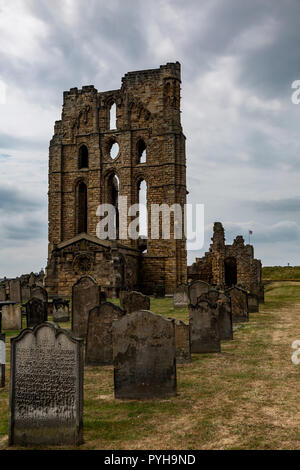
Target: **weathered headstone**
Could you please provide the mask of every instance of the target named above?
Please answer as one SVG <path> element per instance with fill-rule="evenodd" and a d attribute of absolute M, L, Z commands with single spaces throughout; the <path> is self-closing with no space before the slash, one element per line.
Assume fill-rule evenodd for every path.
<path fill-rule="evenodd" d="M 189 307 L 190 332 L 191 352 L 194 353 L 199 353 L 220 352 L 221 348 L 218 319 L 218 311 L 216 305 L 215 306 L 210 302 L 206 300 L 200 300 L 194 305 L 190 304 Z"/>
<path fill-rule="evenodd" d="M 22 328 L 22 307 L 19 305 L 10 304 L 12 305 L 7 305 L 2 307 L 2 326 L 3 330 L 21 330 Z"/>
<path fill-rule="evenodd" d="M 220 340 L 233 340 L 233 335 L 232 312 L 231 301 L 230 297 L 225 294 L 220 292 L 219 297 L 217 301 L 218 317 Z"/>
<path fill-rule="evenodd" d="M 9 281 L 10 300 L 15 302 L 17 303 L 21 303 L 22 301 L 21 288 L 21 284 L 19 279 L 17 278 Z"/>
<path fill-rule="evenodd" d="M 232 319 L 233 323 L 244 322 L 249 322 L 248 299 L 247 291 L 246 291 L 238 287 L 232 287 L 226 291 L 226 294 L 230 296 L 231 300 L 232 314 Z"/>
<path fill-rule="evenodd" d="M 196 280 L 191 283 L 188 287 L 188 289 L 189 301 L 191 305 L 196 305 L 197 303 L 198 298 L 204 294 L 206 294 L 210 291 L 211 286 L 205 282 L 200 280 Z"/>
<path fill-rule="evenodd" d="M 153 293 L 155 298 L 164 298 L 165 296 L 165 286 L 161 284 L 157 284 L 159 285 L 155 286 Z"/>
<path fill-rule="evenodd" d="M 5 286 L 0 286 L 0 301 L 6 301 L 6 290 Z"/>
<path fill-rule="evenodd" d="M 129 292 L 125 291 L 121 291 L 120 294 L 120 305 L 126 314 L 133 313 L 131 312 L 142 310 L 150 310 L 150 297 L 146 296 L 139 292 L 133 291 Z"/>
<path fill-rule="evenodd" d="M 113 322 L 122 318 L 125 314 L 125 312 L 115 305 L 109 302 L 107 302 L 93 308 L 89 313 L 88 325 L 86 343 L 86 350 L 85 361 L 86 365 L 109 365 L 113 364 L 113 349 L 112 330 Z"/>
<path fill-rule="evenodd" d="M 115 393 L 115 398 L 140 399 L 175 396 L 177 390 L 176 367 L 175 328 L 174 322 L 149 311 L 138 311 L 125 316 L 113 324 L 114 381 Z"/>
<path fill-rule="evenodd" d="M 0 332 L 0 388 L 6 387 L 5 386 L 5 372 L 6 358 L 5 339 L 5 334 L 1 334 Z"/>
<path fill-rule="evenodd" d="M 72 329 L 75 336 L 79 338 L 85 338 L 87 333 L 88 319 L 89 311 L 100 303 L 100 286 L 98 286 L 95 280 L 90 276 L 82 276 L 74 285 L 72 291 Z"/>
<path fill-rule="evenodd" d="M 31 297 L 31 290 L 29 286 L 30 285 L 23 285 L 21 288 L 22 297 L 22 301 L 24 302 L 30 299 Z"/>
<path fill-rule="evenodd" d="M 9 444 L 25 446 L 46 445 L 78 445 L 82 443 L 83 419 L 83 340 L 74 338 L 68 330 L 61 329 L 50 323 L 43 323 L 32 329 L 25 329 L 15 338 L 11 339 L 11 390 L 10 401 L 11 413 L 9 435 Z"/>
<path fill-rule="evenodd" d="M 174 308 L 182 308 L 187 307 L 189 302 L 188 299 L 188 288 L 186 285 L 182 285 L 178 287 L 174 293 L 173 300 L 173 302 Z"/>
<path fill-rule="evenodd" d="M 43 301 L 43 302 L 48 303 L 48 295 L 47 290 L 40 286 L 36 286 L 31 289 L 31 298 L 37 298 Z"/>
<path fill-rule="evenodd" d="M 47 304 L 41 300 L 37 298 L 31 298 L 26 304 L 26 314 L 27 326 L 28 328 L 33 327 L 40 323 L 47 321 Z"/>
<path fill-rule="evenodd" d="M 183 364 L 191 362 L 190 334 L 189 326 L 182 321 L 175 319 L 175 334 L 176 356 L 176 364 Z"/>
<path fill-rule="evenodd" d="M 62 322 L 67 322 L 70 320 L 69 307 L 69 301 L 61 299 L 54 299 L 52 305 L 52 309 L 53 321 L 57 323 Z"/>
<path fill-rule="evenodd" d="M 259 312 L 259 298 L 256 294 L 248 293 L 248 305 L 249 313 L 254 313 Z"/>

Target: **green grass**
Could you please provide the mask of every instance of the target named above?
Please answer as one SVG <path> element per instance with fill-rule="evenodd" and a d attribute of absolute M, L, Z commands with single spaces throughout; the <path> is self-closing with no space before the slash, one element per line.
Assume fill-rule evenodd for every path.
<path fill-rule="evenodd" d="M 290 280 L 300 280 L 300 266 L 274 266 L 270 267 L 263 267 L 262 272 L 263 280 L 285 281 Z"/>
<path fill-rule="evenodd" d="M 84 390 L 84 443 L 81 449 L 294 449 L 300 449 L 300 417 L 298 413 L 300 368 L 291 363 L 291 344 L 294 339 L 300 339 L 300 286 L 290 283 L 274 283 L 266 286 L 266 303 L 260 307 L 260 313 L 250 314 L 250 322 L 241 325 L 234 335 L 234 341 L 222 342 L 222 353 L 194 355 L 191 364 L 177 366 L 178 395 L 172 399 L 160 400 L 115 400 L 113 386 L 113 367 L 86 367 Z M 4 390 L 0 390 L 0 449 L 6 449 L 9 414 L 9 379 Z M 151 310 L 162 315 L 188 321 L 188 309 L 174 309 L 172 298 L 158 299 L 152 298 Z M 9 352 L 9 338 L 17 333 L 10 331 L 7 337 L 7 352 Z M 9 365 L 7 365 L 7 377 L 9 377 Z"/>

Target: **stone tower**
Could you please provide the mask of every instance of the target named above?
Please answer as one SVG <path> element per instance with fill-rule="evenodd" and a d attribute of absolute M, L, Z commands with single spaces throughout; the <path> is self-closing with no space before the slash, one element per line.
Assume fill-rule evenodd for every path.
<path fill-rule="evenodd" d="M 54 135 L 50 143 L 49 162 L 49 245 L 47 274 L 45 284 L 50 294 L 70 295 L 72 284 L 83 274 L 91 274 L 103 288 L 115 290 L 134 288 L 151 294 L 156 285 L 164 285 L 167 293 L 172 293 L 179 284 L 186 282 L 186 241 L 183 234 L 182 239 L 174 239 L 174 228 L 171 223 L 171 239 L 164 240 L 160 232 L 159 239 L 151 239 L 151 223 L 150 210 L 151 204 L 179 204 L 183 210 L 186 199 L 186 169 L 185 140 L 180 121 L 180 64 L 176 62 L 164 65 L 157 69 L 129 72 L 123 77 L 121 89 L 99 93 L 93 86 L 85 86 L 81 89 L 73 88 L 64 93 L 62 119 L 55 123 Z M 118 239 L 118 224 L 116 220 L 116 240 L 100 240 L 96 235 L 96 229 L 99 219 L 96 212 L 99 204 L 112 203 L 118 210 L 118 196 L 127 196 L 128 207 L 139 202 L 139 190 L 142 183 L 147 187 L 148 239 Z M 127 215 L 127 226 L 135 218 Z M 112 123 L 114 108 L 116 112 L 116 120 Z"/>

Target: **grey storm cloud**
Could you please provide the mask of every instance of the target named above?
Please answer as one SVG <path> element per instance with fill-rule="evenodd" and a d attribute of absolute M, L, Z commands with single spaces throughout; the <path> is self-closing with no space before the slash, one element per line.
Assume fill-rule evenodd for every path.
<path fill-rule="evenodd" d="M 0 187 L 0 218 L 3 213 L 8 217 L 13 213 L 17 213 L 21 214 L 25 212 L 29 212 L 40 209 L 43 205 L 43 200 L 38 198 L 34 198 L 22 193 L 21 191 L 14 188 L 10 188 Z"/>
<path fill-rule="evenodd" d="M 257 210 L 265 212 L 271 211 L 272 212 L 278 212 L 282 213 L 293 212 L 300 213 L 300 196 L 295 198 L 291 198 L 275 200 L 260 201 L 256 201 L 251 203 Z"/>

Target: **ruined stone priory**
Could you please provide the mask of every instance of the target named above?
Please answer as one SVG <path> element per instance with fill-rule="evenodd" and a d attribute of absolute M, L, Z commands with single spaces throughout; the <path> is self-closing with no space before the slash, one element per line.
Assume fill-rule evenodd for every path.
<path fill-rule="evenodd" d="M 264 289 L 262 281 L 262 268 L 261 261 L 254 258 L 254 249 L 252 245 L 245 245 L 244 240 L 242 236 L 237 236 L 232 245 L 225 244 L 225 239 L 224 228 L 220 222 L 215 222 L 212 240 L 209 251 L 201 258 L 196 258 L 195 263 L 188 267 L 188 278 L 190 281 L 195 280 L 201 280 L 224 289 L 237 285 L 250 293 L 258 296 L 263 302 L 264 293 Z"/>
<path fill-rule="evenodd" d="M 123 77 L 120 89 L 99 92 L 92 84 L 81 89 L 73 88 L 63 93 L 63 107 L 61 120 L 56 121 L 49 151 L 49 246 L 45 285 L 50 297 L 61 296 L 70 298 L 73 286 L 82 275 L 91 275 L 109 296 L 117 296 L 121 290 L 136 290 L 148 295 L 153 294 L 156 286 L 163 286 L 167 294 L 172 294 L 178 286 L 187 283 L 186 242 L 182 223 L 182 239 L 174 237 L 174 222 L 170 228 L 170 239 L 163 239 L 161 232 L 158 239 L 151 238 L 151 220 L 149 209 L 151 204 L 180 204 L 182 211 L 187 200 L 185 138 L 181 125 L 180 108 L 181 71 L 180 64 L 176 62 L 163 65 L 156 69 L 129 72 Z M 120 237 L 119 196 L 126 196 L 128 207 L 140 202 L 141 187 L 146 188 L 148 220 L 148 236 L 141 236 L 137 239 Z M 99 204 L 111 203 L 116 209 L 114 238 L 104 240 L 97 238 L 97 226 L 101 218 L 96 214 Z M 126 229 L 135 217 L 126 214 Z"/>

